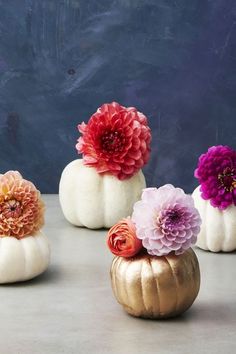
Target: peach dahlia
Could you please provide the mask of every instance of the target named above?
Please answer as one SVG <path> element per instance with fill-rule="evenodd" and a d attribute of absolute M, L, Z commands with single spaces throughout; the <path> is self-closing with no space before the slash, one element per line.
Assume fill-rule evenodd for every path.
<path fill-rule="evenodd" d="M 43 226 L 44 220 L 44 205 L 39 192 L 36 188 L 33 183 L 22 178 L 21 174 L 16 171 L 8 171 L 8 172 L 0 176 L 0 237 L 12 236 L 20 239 L 26 236 L 32 236 Z"/>

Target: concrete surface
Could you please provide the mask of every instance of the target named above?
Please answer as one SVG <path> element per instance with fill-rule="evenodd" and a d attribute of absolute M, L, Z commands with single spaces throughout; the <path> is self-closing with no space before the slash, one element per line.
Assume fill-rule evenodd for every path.
<path fill-rule="evenodd" d="M 162 321 L 155 321 L 132 318 L 124 312 L 113 296 L 110 285 L 109 269 L 112 258 L 104 243 L 105 231 L 93 231 L 74 227 L 68 224 L 63 218 L 56 195 L 45 195 L 47 210 L 45 231 L 51 241 L 52 251 L 51 265 L 47 272 L 34 280 L 25 283 L 1 286 L 0 291 L 0 354 L 21 354 L 72 353 L 87 354 L 91 353 L 100 354 L 113 353 L 120 354 L 179 353 L 183 354 L 208 353 L 236 353 L 236 278 L 235 253 L 229 254 L 214 254 L 196 250 L 200 262 L 202 277 L 202 281 L 200 293 L 192 308 L 181 317 L 174 319 Z"/>

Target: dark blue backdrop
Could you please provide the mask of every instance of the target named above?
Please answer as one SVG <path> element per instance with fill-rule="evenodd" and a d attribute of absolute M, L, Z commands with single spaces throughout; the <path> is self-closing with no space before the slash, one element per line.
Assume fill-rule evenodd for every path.
<path fill-rule="evenodd" d="M 193 173 L 199 154 L 205 151 L 209 145 L 228 144 L 236 148 L 236 2 L 228 0 L 162 0 L 24 0 L 0 0 L 0 172 L 17 168 L 29 179 L 33 180 L 41 191 L 48 193 L 57 192 L 61 171 L 66 164 L 78 156 L 74 148 L 78 135 L 76 125 L 83 120 L 87 121 L 90 116 L 102 103 L 116 100 L 122 104 L 135 106 L 148 116 L 153 135 L 151 160 L 145 170 L 148 185 L 158 185 L 169 182 L 182 187 L 189 193 L 197 183 L 194 179 Z"/>

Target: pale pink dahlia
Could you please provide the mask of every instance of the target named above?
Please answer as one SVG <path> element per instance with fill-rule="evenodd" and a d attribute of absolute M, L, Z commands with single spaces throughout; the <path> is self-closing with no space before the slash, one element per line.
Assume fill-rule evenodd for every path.
<path fill-rule="evenodd" d="M 198 166 L 195 172 L 195 177 L 198 178 L 200 185 L 200 189 L 202 198 L 206 200 L 210 200 L 211 205 L 220 209 L 225 209 L 232 204 L 236 205 L 236 151 L 228 146 L 219 145 L 210 147 L 206 153 L 201 155 L 198 162 Z"/>
<path fill-rule="evenodd" d="M 11 236 L 21 239 L 26 236 L 33 235 L 41 228 L 44 222 L 44 205 L 40 197 L 40 193 L 32 183 L 23 179 L 19 172 L 15 171 L 10 171 L 0 176 L 0 237 Z"/>
<path fill-rule="evenodd" d="M 166 255 L 173 251 L 177 255 L 181 254 L 195 243 L 200 229 L 201 221 L 200 216 L 197 210 L 194 206 L 193 198 L 189 195 L 186 195 L 182 189 L 181 189 L 168 184 L 158 188 L 150 188 L 144 189 L 141 200 L 135 203 L 132 219 L 136 227 L 137 237 L 141 239 L 144 247 L 146 248 L 149 254 L 159 256 Z"/>
<path fill-rule="evenodd" d="M 147 124 L 147 119 L 145 115 L 139 112 L 133 107 L 126 108 L 115 102 L 102 105 L 90 118 L 88 124 L 83 123 L 77 126 L 82 135 L 78 140 L 76 147 L 79 153 L 83 153 L 83 160 L 85 165 L 91 166 L 96 168 L 99 174 L 110 173 L 121 180 L 126 179 L 131 177 L 146 164 L 149 158 L 150 152 L 151 131 Z"/>

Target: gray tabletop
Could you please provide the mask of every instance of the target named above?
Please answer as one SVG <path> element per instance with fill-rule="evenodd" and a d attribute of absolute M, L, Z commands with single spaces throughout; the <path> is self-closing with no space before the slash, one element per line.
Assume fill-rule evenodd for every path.
<path fill-rule="evenodd" d="M 192 308 L 180 317 L 174 319 L 159 321 L 137 319 L 126 314 L 113 296 L 110 284 L 109 272 L 112 256 L 106 248 L 104 241 L 106 231 L 93 231 L 86 229 L 73 227 L 64 220 L 56 195 L 45 195 L 44 199 L 47 207 L 45 231 L 51 241 L 52 257 L 50 267 L 47 272 L 35 279 L 25 283 L 1 286 L 0 293 L 0 354 L 12 353 L 17 354 L 73 353 L 120 354 L 179 353 L 183 354 L 204 353 L 236 353 L 236 272 L 235 253 L 227 254 L 213 254 L 196 249 L 200 264 L 202 279 L 200 293 Z"/>

